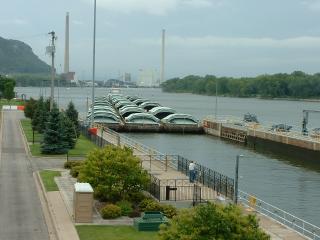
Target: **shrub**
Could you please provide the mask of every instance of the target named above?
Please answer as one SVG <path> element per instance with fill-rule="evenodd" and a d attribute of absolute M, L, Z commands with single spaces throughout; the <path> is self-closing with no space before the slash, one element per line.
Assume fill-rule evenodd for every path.
<path fill-rule="evenodd" d="M 159 239 L 164 240 L 195 239 L 209 239 L 232 240 L 269 240 L 270 238 L 259 226 L 258 221 L 255 216 L 242 214 L 241 209 L 234 205 L 224 206 L 210 203 L 205 205 L 200 205 L 194 208 L 180 211 L 178 215 L 171 220 L 168 225 L 161 225 L 159 235 Z"/>
<path fill-rule="evenodd" d="M 72 160 L 68 160 L 70 161 L 66 161 L 64 164 L 64 168 L 67 169 L 72 169 L 73 167 L 82 165 L 84 161 Z"/>
<path fill-rule="evenodd" d="M 123 148 L 125 149 L 109 145 L 102 149 L 95 149 L 89 154 L 82 167 L 79 176 L 79 181 L 90 183 L 97 193 L 95 196 L 102 200 L 112 201 L 117 200 L 128 199 L 128 194 L 131 192 L 138 192 L 144 189 L 145 185 L 149 182 L 149 176 L 145 170 L 140 165 L 140 160 L 134 155 L 132 150 L 128 148 Z"/>
<path fill-rule="evenodd" d="M 75 178 L 77 178 L 82 167 L 82 165 L 80 165 L 72 167 L 70 171 L 70 175 Z"/>
<path fill-rule="evenodd" d="M 121 216 L 121 208 L 119 206 L 112 204 L 107 204 L 106 206 L 102 208 L 101 213 L 101 214 L 104 220 L 105 219 L 113 219 L 117 218 Z"/>
<path fill-rule="evenodd" d="M 143 192 L 131 192 L 127 195 L 129 196 L 127 197 L 129 201 L 135 204 L 137 204 L 148 198 Z"/>
<path fill-rule="evenodd" d="M 116 205 L 121 208 L 121 212 L 122 216 L 127 216 L 133 212 L 132 204 L 129 201 L 123 200 L 118 202 L 117 201 Z"/>
<path fill-rule="evenodd" d="M 160 205 L 162 206 L 162 211 L 166 217 L 171 218 L 172 218 L 178 214 L 177 208 L 171 205 L 165 204 Z"/>
<path fill-rule="evenodd" d="M 141 214 L 139 210 L 138 209 L 134 209 L 128 216 L 131 218 L 136 218 L 141 216 Z"/>
<path fill-rule="evenodd" d="M 162 207 L 159 202 L 158 202 L 153 199 L 146 199 L 142 201 L 139 205 L 140 210 L 144 212 L 147 211 L 162 211 Z"/>

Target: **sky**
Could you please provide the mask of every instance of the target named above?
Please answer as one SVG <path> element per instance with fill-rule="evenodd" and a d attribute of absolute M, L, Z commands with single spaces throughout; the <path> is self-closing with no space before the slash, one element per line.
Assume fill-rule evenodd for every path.
<path fill-rule="evenodd" d="M 166 55 L 165 78 L 180 77 L 192 74 L 241 77 L 284 72 L 288 73 L 299 70 L 309 73 L 320 72 L 320 0 L 156 0 L 97 0 L 96 74 L 98 79 L 102 80 L 116 77 L 124 72 L 131 73 L 134 79 L 138 74 L 140 69 L 153 69 L 159 72 L 161 59 L 161 31 L 166 28 Z M 43 0 L 1 0 L 0 37 L 20 40 L 29 44 L 37 55 L 49 64 L 51 59 L 45 53 L 45 47 L 50 43 L 48 32 L 54 30 L 58 36 L 57 45 L 57 71 L 61 72 L 63 68 L 65 21 L 66 12 L 70 12 L 70 70 L 76 71 L 79 79 L 92 79 L 93 0 L 57 0 L 53 1 Z"/>

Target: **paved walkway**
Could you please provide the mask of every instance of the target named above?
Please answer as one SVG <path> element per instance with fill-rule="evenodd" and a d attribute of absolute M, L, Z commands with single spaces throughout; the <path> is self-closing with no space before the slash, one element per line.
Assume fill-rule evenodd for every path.
<path fill-rule="evenodd" d="M 3 121 L 1 125 L 1 132 L 0 179 L 0 239 L 7 240 L 44 240 L 49 239 L 48 232 L 42 210 L 32 173 L 33 169 L 25 151 L 23 140 L 20 130 L 19 122 L 23 114 L 15 111 L 3 111 Z"/>

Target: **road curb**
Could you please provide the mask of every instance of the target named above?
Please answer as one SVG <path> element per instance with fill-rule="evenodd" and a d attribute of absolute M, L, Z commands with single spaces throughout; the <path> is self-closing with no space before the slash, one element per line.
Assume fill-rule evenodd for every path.
<path fill-rule="evenodd" d="M 33 154 L 32 156 L 28 141 L 23 128 L 21 122 L 21 120 L 19 120 L 19 125 L 21 133 L 22 133 L 23 139 L 24 144 L 25 148 L 28 158 L 33 157 Z"/>
<path fill-rule="evenodd" d="M 38 193 L 42 207 L 43 212 L 47 226 L 50 240 L 59 240 L 59 237 L 58 232 L 54 223 L 54 220 L 53 213 L 50 207 L 46 193 L 45 187 L 44 186 L 40 175 L 38 171 L 33 173 L 33 176 L 37 186 Z"/>

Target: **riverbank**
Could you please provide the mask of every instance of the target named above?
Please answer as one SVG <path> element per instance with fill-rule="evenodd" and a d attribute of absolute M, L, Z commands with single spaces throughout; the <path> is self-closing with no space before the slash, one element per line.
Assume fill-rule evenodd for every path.
<path fill-rule="evenodd" d="M 315 98 L 298 98 L 280 97 L 276 97 L 274 98 L 270 97 L 252 96 L 242 96 L 224 95 L 218 95 L 219 98 L 230 98 L 249 99 L 273 100 L 284 101 L 290 101 L 309 102 L 320 102 L 320 97 L 319 99 Z M 166 91 L 162 89 L 162 90 L 164 93 L 175 94 L 189 94 L 202 96 L 215 97 L 215 95 L 207 94 L 203 94 L 195 93 L 187 91 L 180 91 L 174 92 L 170 91 Z"/>

